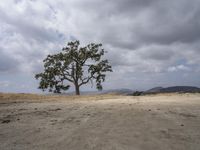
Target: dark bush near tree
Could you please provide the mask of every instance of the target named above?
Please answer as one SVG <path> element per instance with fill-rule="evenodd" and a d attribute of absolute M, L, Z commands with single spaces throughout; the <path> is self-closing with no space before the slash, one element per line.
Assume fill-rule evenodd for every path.
<path fill-rule="evenodd" d="M 133 94 L 133 96 L 139 96 L 143 95 L 143 92 L 139 91 L 135 91 Z"/>

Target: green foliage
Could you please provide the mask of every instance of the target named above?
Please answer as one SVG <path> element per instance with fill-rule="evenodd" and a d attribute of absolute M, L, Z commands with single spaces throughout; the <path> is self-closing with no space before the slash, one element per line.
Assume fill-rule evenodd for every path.
<path fill-rule="evenodd" d="M 144 94 L 143 92 L 139 91 L 135 91 L 133 94 L 133 96 L 140 96 Z"/>
<path fill-rule="evenodd" d="M 92 83 L 95 81 L 97 90 L 101 90 L 102 88 L 102 84 L 105 80 L 106 74 L 104 73 L 108 72 L 112 72 L 112 68 L 109 64 L 108 60 L 102 60 L 102 57 L 105 53 L 104 49 L 102 48 L 102 44 L 98 44 L 92 43 L 84 47 L 79 47 L 80 44 L 78 40 L 73 42 L 69 42 L 66 47 L 63 48 L 62 51 L 56 54 L 52 55 L 48 55 L 46 59 L 43 60 L 44 64 L 44 72 L 35 75 L 35 78 L 40 80 L 39 88 L 43 90 L 44 90 L 48 89 L 50 93 L 51 92 L 57 93 L 61 93 L 61 92 L 69 89 L 69 82 L 73 83 L 76 88 L 76 94 L 79 94 L 79 87 L 91 81 Z"/>

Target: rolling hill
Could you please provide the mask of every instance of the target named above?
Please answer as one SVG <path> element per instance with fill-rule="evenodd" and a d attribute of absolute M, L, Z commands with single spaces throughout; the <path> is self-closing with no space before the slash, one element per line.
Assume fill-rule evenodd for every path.
<path fill-rule="evenodd" d="M 156 87 L 151 89 L 144 92 L 145 94 L 154 93 L 172 93 L 176 92 L 189 93 L 193 93 L 200 92 L 200 88 L 191 86 L 174 86 L 170 87 L 165 87 L 167 88 L 160 87 Z"/>

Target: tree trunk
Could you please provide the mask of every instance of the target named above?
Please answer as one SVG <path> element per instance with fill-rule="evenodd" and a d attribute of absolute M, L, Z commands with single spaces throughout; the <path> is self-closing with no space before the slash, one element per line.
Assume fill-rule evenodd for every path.
<path fill-rule="evenodd" d="M 79 86 L 78 84 L 75 84 L 75 87 L 76 95 L 80 95 L 80 91 Z"/>

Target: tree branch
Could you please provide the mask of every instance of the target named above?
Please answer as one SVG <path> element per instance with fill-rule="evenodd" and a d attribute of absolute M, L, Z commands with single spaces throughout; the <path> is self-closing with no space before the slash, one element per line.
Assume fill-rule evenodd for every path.
<path fill-rule="evenodd" d="M 83 86 L 81 85 L 88 83 L 93 77 L 92 75 L 91 77 L 85 78 L 85 82 L 83 78 L 82 82 L 78 85 L 81 86 Z M 86 79 L 87 79 L 88 80 L 86 80 Z"/>

